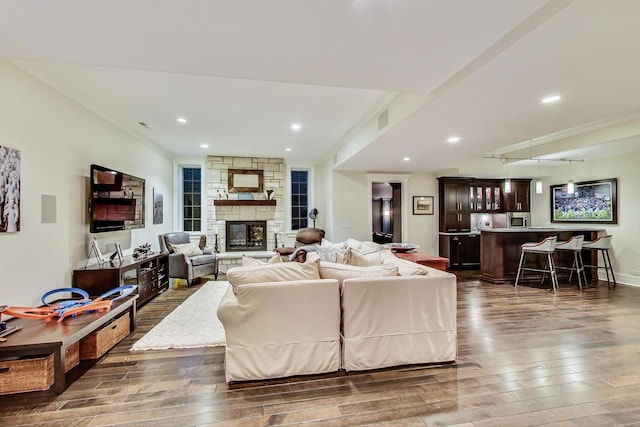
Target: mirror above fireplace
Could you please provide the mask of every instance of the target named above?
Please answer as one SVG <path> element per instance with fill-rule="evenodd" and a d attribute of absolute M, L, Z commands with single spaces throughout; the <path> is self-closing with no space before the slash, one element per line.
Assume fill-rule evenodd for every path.
<path fill-rule="evenodd" d="M 262 193 L 264 185 L 264 178 L 262 170 L 238 169 L 228 169 L 228 193 L 250 193 L 257 192 Z"/>

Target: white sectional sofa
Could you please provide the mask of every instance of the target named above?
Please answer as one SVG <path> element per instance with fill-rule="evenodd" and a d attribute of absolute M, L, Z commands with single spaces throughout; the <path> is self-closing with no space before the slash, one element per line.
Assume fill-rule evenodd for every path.
<path fill-rule="evenodd" d="M 387 251 L 377 255 L 366 254 L 374 265 L 353 265 L 322 261 L 311 255 L 305 263 L 292 262 L 231 268 L 226 275 L 231 284 L 218 309 L 218 316 L 225 328 L 226 336 L 225 372 L 227 382 L 274 378 L 298 375 L 333 372 L 343 369 L 347 371 L 374 369 L 400 365 L 455 361 L 457 354 L 456 310 L 456 279 L 455 275 L 399 259 Z M 355 261 L 363 264 L 363 257 L 357 255 Z"/>
<path fill-rule="evenodd" d="M 226 338 L 225 373 L 227 382 L 292 376 L 336 371 L 340 369 L 340 305 L 338 281 L 317 279 L 294 281 L 239 285 L 237 297 L 230 286 L 218 307 L 218 316 L 225 328 Z"/>
<path fill-rule="evenodd" d="M 457 357 L 456 312 L 456 278 L 452 274 L 429 268 L 427 276 L 403 276 L 344 280 L 342 287 L 341 302 L 343 327 L 342 336 L 342 368 L 347 371 L 381 368 L 400 365 L 452 361 Z"/>

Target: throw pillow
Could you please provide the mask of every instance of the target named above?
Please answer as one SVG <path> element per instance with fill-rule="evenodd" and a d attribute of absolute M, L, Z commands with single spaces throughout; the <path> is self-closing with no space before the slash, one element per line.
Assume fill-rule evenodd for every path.
<path fill-rule="evenodd" d="M 227 274 L 227 279 L 231 285 L 235 294 L 237 294 L 238 287 L 245 284 L 250 284 L 304 280 L 319 279 L 318 262 L 303 263 L 289 262 L 283 263 L 278 263 L 241 267 L 233 267 L 228 269 Z"/>
<path fill-rule="evenodd" d="M 265 262 L 245 255 L 243 255 L 242 258 L 242 265 L 243 267 L 261 265 L 267 264 Z"/>
<path fill-rule="evenodd" d="M 339 245 L 321 245 L 317 248 L 316 252 L 319 256 L 320 260 L 324 261 L 337 262 L 338 255 L 344 255 L 345 249 Z"/>
<path fill-rule="evenodd" d="M 183 254 L 187 256 L 203 255 L 202 251 L 197 245 L 189 243 L 183 244 L 171 244 L 172 247 L 175 253 L 179 254 Z"/>
<path fill-rule="evenodd" d="M 381 255 L 381 251 L 372 252 L 365 254 L 363 254 L 349 247 L 346 252 L 346 256 L 345 258 L 346 264 L 365 267 L 375 265 L 380 265 L 384 262 Z"/>
<path fill-rule="evenodd" d="M 362 242 L 351 238 L 348 238 L 346 241 L 346 246 L 349 247 L 353 248 L 357 250 L 362 246 Z"/>
<path fill-rule="evenodd" d="M 389 250 L 383 250 L 382 253 L 383 263 L 393 263 L 398 267 L 400 276 L 423 275 L 428 275 L 428 268 L 422 265 L 403 259 L 397 257 Z"/>
<path fill-rule="evenodd" d="M 276 253 L 274 256 L 267 261 L 267 264 L 280 263 L 282 263 L 283 262 L 282 257 L 279 253 Z"/>
<path fill-rule="evenodd" d="M 319 269 L 320 277 L 323 279 L 337 279 L 340 285 L 340 287 L 345 279 L 354 278 L 385 277 L 398 275 L 398 269 L 395 265 L 391 263 L 375 266 L 371 266 L 365 267 L 321 261 Z"/>

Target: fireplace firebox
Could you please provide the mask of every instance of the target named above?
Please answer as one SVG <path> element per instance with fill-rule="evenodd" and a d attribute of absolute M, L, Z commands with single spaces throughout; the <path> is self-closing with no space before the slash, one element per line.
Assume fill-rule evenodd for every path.
<path fill-rule="evenodd" d="M 227 251 L 263 251 L 267 250 L 267 236 L 266 232 L 267 226 L 266 221 L 226 221 L 226 227 L 225 246 Z"/>

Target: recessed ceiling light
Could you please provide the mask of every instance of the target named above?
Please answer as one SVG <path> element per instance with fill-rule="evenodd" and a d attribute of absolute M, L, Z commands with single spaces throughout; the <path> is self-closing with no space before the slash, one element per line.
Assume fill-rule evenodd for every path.
<path fill-rule="evenodd" d="M 205 143 L 204 143 L 200 144 L 201 149 L 202 148 L 206 148 L 205 149 L 209 147 L 209 145 Z"/>
<path fill-rule="evenodd" d="M 187 122 L 187 118 L 182 116 L 180 116 L 176 118 L 177 122 L 182 123 L 180 124 L 185 124 Z"/>
<path fill-rule="evenodd" d="M 290 125 L 290 129 L 296 131 L 300 130 L 302 126 L 298 123 L 293 123 Z"/>
<path fill-rule="evenodd" d="M 460 141 L 462 139 L 458 136 L 450 136 L 447 141 L 450 143 L 456 143 Z"/>
<path fill-rule="evenodd" d="M 404 157 L 402 160 L 406 162 L 411 160 L 411 158 L 409 157 Z"/>
<path fill-rule="evenodd" d="M 286 150 L 284 151 L 292 151 L 292 149 L 288 147 L 284 149 Z"/>
<path fill-rule="evenodd" d="M 551 95 L 553 96 L 548 96 L 542 99 L 541 103 L 551 103 L 559 101 L 561 98 L 561 96 L 557 95 Z"/>

